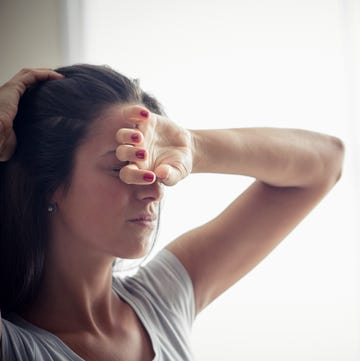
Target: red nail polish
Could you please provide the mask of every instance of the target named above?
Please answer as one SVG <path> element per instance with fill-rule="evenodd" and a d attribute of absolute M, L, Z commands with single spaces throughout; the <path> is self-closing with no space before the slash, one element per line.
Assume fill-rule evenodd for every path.
<path fill-rule="evenodd" d="M 137 134 L 135 133 L 131 135 L 131 137 L 132 141 L 137 142 L 139 142 L 140 138 L 141 137 Z"/>
<path fill-rule="evenodd" d="M 145 151 L 141 150 L 137 150 L 135 154 L 138 159 L 144 159 L 145 157 Z"/>
<path fill-rule="evenodd" d="M 154 175 L 151 173 L 145 173 L 143 177 L 144 180 L 148 182 L 153 182 L 154 180 Z"/>
<path fill-rule="evenodd" d="M 140 115 L 144 117 L 148 117 L 149 113 L 148 111 L 142 110 L 140 113 Z"/>

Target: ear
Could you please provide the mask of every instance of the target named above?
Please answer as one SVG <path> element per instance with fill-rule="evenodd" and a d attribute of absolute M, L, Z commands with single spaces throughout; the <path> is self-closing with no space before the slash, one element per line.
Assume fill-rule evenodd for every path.
<path fill-rule="evenodd" d="M 64 186 L 61 186 L 57 188 L 51 197 L 50 196 L 49 202 L 52 203 L 60 205 L 63 199 L 65 198 L 66 194 L 66 190 Z"/>

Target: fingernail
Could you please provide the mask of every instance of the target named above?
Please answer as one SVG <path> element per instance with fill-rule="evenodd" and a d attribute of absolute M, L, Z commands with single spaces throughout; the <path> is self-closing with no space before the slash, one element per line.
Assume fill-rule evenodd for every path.
<path fill-rule="evenodd" d="M 143 177 L 144 180 L 148 182 L 153 182 L 154 180 L 154 175 L 151 173 L 145 173 Z"/>
<path fill-rule="evenodd" d="M 131 139 L 135 142 L 139 142 L 140 138 L 141 137 L 137 134 L 135 133 L 131 135 Z"/>
<path fill-rule="evenodd" d="M 144 159 L 145 157 L 145 151 L 141 150 L 137 150 L 135 154 L 138 159 Z"/>
<path fill-rule="evenodd" d="M 144 110 L 143 109 L 140 113 L 141 116 L 146 117 L 149 115 L 149 112 Z"/>

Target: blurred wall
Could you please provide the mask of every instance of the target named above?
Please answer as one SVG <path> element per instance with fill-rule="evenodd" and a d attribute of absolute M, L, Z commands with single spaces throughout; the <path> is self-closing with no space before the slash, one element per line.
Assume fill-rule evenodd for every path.
<path fill-rule="evenodd" d="M 0 0 L 0 84 L 7 80 L 23 67 L 56 67 L 63 64 L 64 56 L 63 18 L 63 5 L 61 0 Z"/>

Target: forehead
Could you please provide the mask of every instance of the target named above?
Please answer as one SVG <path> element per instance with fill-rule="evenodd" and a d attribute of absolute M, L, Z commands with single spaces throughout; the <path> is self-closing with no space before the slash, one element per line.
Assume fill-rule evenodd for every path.
<path fill-rule="evenodd" d="M 121 128 L 134 128 L 134 124 L 125 116 L 124 110 L 128 104 L 113 104 L 115 105 L 110 105 L 104 109 L 102 113 L 95 119 L 89 131 L 99 135 L 103 133 L 109 132 L 113 130 L 117 130 Z"/>
<path fill-rule="evenodd" d="M 94 120 L 90 127 L 88 135 L 81 148 L 87 148 L 87 151 L 102 152 L 106 150 L 115 149 L 118 145 L 115 136 L 116 132 L 121 128 L 134 128 L 134 124 L 125 117 L 124 110 L 125 104 L 114 104 L 116 105 L 111 105 L 102 112 L 99 117 Z"/>

